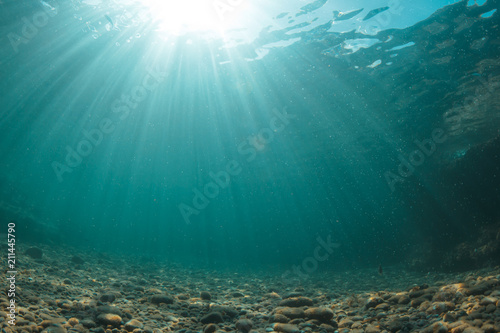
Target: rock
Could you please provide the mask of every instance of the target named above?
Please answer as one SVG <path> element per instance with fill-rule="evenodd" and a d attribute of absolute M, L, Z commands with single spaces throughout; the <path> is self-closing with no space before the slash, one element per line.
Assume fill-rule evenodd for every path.
<path fill-rule="evenodd" d="M 203 330 L 204 333 L 212 333 L 217 331 L 219 327 L 217 325 L 213 324 L 209 324 L 205 326 Z"/>
<path fill-rule="evenodd" d="M 276 323 L 275 325 L 274 323 L 273 329 L 278 332 L 291 333 L 299 333 L 300 331 L 298 326 L 293 324 L 288 324 Z"/>
<path fill-rule="evenodd" d="M 37 321 L 34 316 L 28 313 L 24 314 L 23 317 L 24 319 L 29 321 L 31 322 L 35 322 Z"/>
<path fill-rule="evenodd" d="M 52 318 L 50 319 L 46 319 L 42 321 L 39 325 L 45 328 L 51 326 L 57 326 L 65 323 L 67 319 L 63 318 Z"/>
<path fill-rule="evenodd" d="M 289 318 L 284 315 L 280 314 L 273 314 L 275 315 L 271 316 L 270 321 L 272 323 L 287 323 L 291 320 Z"/>
<path fill-rule="evenodd" d="M 379 304 L 383 303 L 383 299 L 379 297 L 372 297 L 368 298 L 365 304 L 365 308 L 367 309 L 375 307 Z"/>
<path fill-rule="evenodd" d="M 401 298 L 403 298 L 404 294 L 398 294 L 391 296 L 387 301 L 392 304 L 398 304 Z"/>
<path fill-rule="evenodd" d="M 187 300 L 191 297 L 187 294 L 180 294 L 176 296 L 179 300 Z"/>
<path fill-rule="evenodd" d="M 387 329 L 391 332 L 397 332 L 403 329 L 408 318 L 406 317 L 405 319 L 401 318 L 395 318 L 391 320 L 387 323 Z"/>
<path fill-rule="evenodd" d="M 77 318 L 71 317 L 73 318 L 68 319 L 68 324 L 72 326 L 75 326 L 79 324 L 79 320 Z"/>
<path fill-rule="evenodd" d="M 219 323 L 223 322 L 223 320 L 222 315 L 218 312 L 211 312 L 202 317 L 200 320 L 203 324 L 215 323 Z"/>
<path fill-rule="evenodd" d="M 218 312 L 231 318 L 232 318 L 236 317 L 239 313 L 240 312 L 231 307 L 227 306 L 215 305 L 211 305 L 210 308 L 210 312 Z"/>
<path fill-rule="evenodd" d="M 232 296 L 236 298 L 240 298 L 245 296 L 243 293 L 239 292 L 236 292 L 232 293 Z"/>
<path fill-rule="evenodd" d="M 479 304 L 485 306 L 492 304 L 496 304 L 497 301 L 498 300 L 492 297 L 485 297 L 482 299 L 481 300 Z"/>
<path fill-rule="evenodd" d="M 80 321 L 80 324 L 86 328 L 91 328 L 96 327 L 96 323 L 93 320 L 89 319 L 84 319 Z"/>
<path fill-rule="evenodd" d="M 378 326 L 372 325 L 371 324 L 369 325 L 365 328 L 365 333 L 378 333 L 380 332 L 380 328 L 376 327 Z"/>
<path fill-rule="evenodd" d="M 278 315 L 283 315 L 290 319 L 303 318 L 305 318 L 305 313 L 303 309 L 297 308 L 286 307 L 284 308 L 280 308 L 276 310 L 275 314 Z"/>
<path fill-rule="evenodd" d="M 106 332 L 102 327 L 98 327 L 96 328 L 92 328 L 94 329 L 90 330 L 90 332 L 95 333 L 106 333 Z"/>
<path fill-rule="evenodd" d="M 413 299 L 410 304 L 411 306 L 417 308 L 415 307 L 419 307 L 422 303 L 427 302 L 428 302 L 428 299 L 424 297 L 418 297 L 420 298 Z"/>
<path fill-rule="evenodd" d="M 206 291 L 202 291 L 200 294 L 200 298 L 203 300 L 211 300 L 211 295 L 210 293 Z"/>
<path fill-rule="evenodd" d="M 390 309 L 390 305 L 387 303 L 382 303 L 375 306 L 376 311 L 377 310 L 379 310 L 386 311 Z"/>
<path fill-rule="evenodd" d="M 103 325 L 110 325 L 114 327 L 118 327 L 121 325 L 122 319 L 119 315 L 114 314 L 110 313 L 101 313 L 97 318 L 97 322 Z"/>
<path fill-rule="evenodd" d="M 71 260 L 74 264 L 81 265 L 82 265 L 86 262 L 83 259 L 78 256 L 77 257 L 76 255 L 72 257 Z"/>
<path fill-rule="evenodd" d="M 491 289 L 498 284 L 498 282 L 495 278 L 491 280 L 483 281 L 470 288 L 469 289 L 470 294 L 475 295 L 480 295 Z"/>
<path fill-rule="evenodd" d="M 239 331 L 246 333 L 250 332 L 253 326 L 253 322 L 251 320 L 247 319 L 241 319 L 236 322 L 236 329 Z"/>
<path fill-rule="evenodd" d="M 497 308 L 495 304 L 490 304 L 486 306 L 485 313 L 491 313 L 495 312 Z"/>
<path fill-rule="evenodd" d="M 338 324 L 339 328 L 350 328 L 353 324 L 354 322 L 349 318 L 343 318 Z"/>
<path fill-rule="evenodd" d="M 335 328 L 333 326 L 323 323 L 319 326 L 323 331 L 330 332 L 335 332 Z"/>
<path fill-rule="evenodd" d="M 436 301 L 452 301 L 456 298 L 463 296 L 466 292 L 465 287 L 467 286 L 463 283 L 457 283 L 455 284 L 447 285 L 440 288 L 438 292 L 434 295 L 433 300 Z"/>
<path fill-rule="evenodd" d="M 99 299 L 100 301 L 105 303 L 109 303 L 113 302 L 116 298 L 116 296 L 114 294 L 108 293 L 106 294 L 101 295 L 100 299 Z"/>
<path fill-rule="evenodd" d="M 52 325 L 43 330 L 42 333 L 65 333 L 67 332 L 65 328 L 59 325 Z"/>
<path fill-rule="evenodd" d="M 290 307 L 294 307 L 311 306 L 313 305 L 313 301 L 309 298 L 300 296 L 302 297 L 293 297 L 282 300 L 279 304 L 279 306 Z"/>
<path fill-rule="evenodd" d="M 42 259 L 43 255 L 43 251 L 40 249 L 36 247 L 32 247 L 28 249 L 27 249 L 25 253 L 27 255 L 33 258 L 34 259 Z"/>
<path fill-rule="evenodd" d="M 332 310 L 328 308 L 320 307 L 312 307 L 314 308 L 310 308 L 305 311 L 305 316 L 310 319 L 315 319 L 323 322 L 327 322 L 331 320 L 332 319 L 334 314 Z"/>
<path fill-rule="evenodd" d="M 490 324 L 486 324 L 481 327 L 481 329 L 486 333 L 496 333 L 500 331 L 500 330 L 496 329 L 494 325 Z"/>
<path fill-rule="evenodd" d="M 275 299 L 281 298 L 281 297 L 278 293 L 274 292 L 272 292 L 265 295 L 270 298 Z"/>
<path fill-rule="evenodd" d="M 443 317 L 443 321 L 448 322 L 452 322 L 456 321 L 456 318 L 454 314 L 447 312 L 449 313 L 446 313 Z"/>
<path fill-rule="evenodd" d="M 422 333 L 448 333 L 448 328 L 445 322 L 437 322 L 433 324 L 422 330 Z"/>
<path fill-rule="evenodd" d="M 409 296 L 407 295 L 403 295 L 399 298 L 398 303 L 399 304 L 405 305 L 409 303 L 410 303 L 411 300 Z"/>
<path fill-rule="evenodd" d="M 461 332 L 464 333 L 483 333 L 485 332 L 481 329 L 476 327 L 470 326 L 466 328 Z"/>
<path fill-rule="evenodd" d="M 129 332 L 131 332 L 135 330 L 136 329 L 142 329 L 144 326 L 139 320 L 133 319 L 125 323 L 124 328 Z"/>
<path fill-rule="evenodd" d="M 63 309 L 70 310 L 72 308 L 73 304 L 71 301 L 65 300 L 56 300 L 56 305 L 61 308 Z"/>
<path fill-rule="evenodd" d="M 97 306 L 97 311 L 100 313 L 104 313 L 104 314 L 108 313 L 111 314 L 115 314 L 119 316 L 122 316 L 122 311 L 118 308 L 114 306 L 108 305 Z"/>
<path fill-rule="evenodd" d="M 450 302 L 434 302 L 428 307 L 426 312 L 429 314 L 441 314 L 443 313 L 454 309 L 454 304 Z"/>
<path fill-rule="evenodd" d="M 16 320 L 16 326 L 25 326 L 30 324 L 30 321 L 27 320 L 21 317 L 17 317 Z"/>
<path fill-rule="evenodd" d="M 151 298 L 151 303 L 155 304 L 159 304 L 163 303 L 166 304 L 170 304 L 174 303 L 174 301 L 173 297 L 170 296 L 165 294 L 161 294 L 157 295 L 153 295 Z"/>

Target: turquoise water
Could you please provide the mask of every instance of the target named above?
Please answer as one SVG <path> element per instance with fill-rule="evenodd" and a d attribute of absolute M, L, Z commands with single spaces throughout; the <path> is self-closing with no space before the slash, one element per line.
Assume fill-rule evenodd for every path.
<path fill-rule="evenodd" d="M 0 215 L 3 221 L 16 220 L 20 234 L 18 244 L 37 242 L 69 244 L 106 252 L 131 252 L 186 263 L 288 267 L 312 257 L 321 270 L 397 264 L 419 256 L 421 252 L 445 253 L 458 243 L 476 239 L 481 228 L 498 222 L 499 72 L 498 1 L 422 1 L 417 4 L 401 1 L 312 1 L 262 2 L 240 1 L 190 2 L 187 6 L 161 5 L 152 1 L 1 1 L 1 110 Z"/>

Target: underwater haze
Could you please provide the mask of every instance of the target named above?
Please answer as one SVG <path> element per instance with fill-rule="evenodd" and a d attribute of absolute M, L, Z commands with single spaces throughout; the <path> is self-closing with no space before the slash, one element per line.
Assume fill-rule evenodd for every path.
<path fill-rule="evenodd" d="M 397 264 L 419 270 L 463 271 L 498 264 L 500 231 L 500 104 L 499 1 L 390 0 L 242 1 L 67 0 L 1 0 L 0 5 L 0 136 L 0 216 L 4 235 L 10 221 L 16 222 L 16 246 L 69 246 L 87 251 L 121 254 L 210 268 L 241 267 L 281 272 L 299 264 L 313 272 L 336 272 L 359 268 L 378 270 Z"/>

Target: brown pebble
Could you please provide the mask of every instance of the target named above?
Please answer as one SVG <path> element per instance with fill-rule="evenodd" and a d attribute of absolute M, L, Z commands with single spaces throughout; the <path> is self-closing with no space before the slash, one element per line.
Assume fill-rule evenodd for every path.
<path fill-rule="evenodd" d="M 69 319 L 68 322 L 69 325 L 74 326 L 79 324 L 79 320 L 76 318 L 73 317 Z"/>
<path fill-rule="evenodd" d="M 116 327 L 120 326 L 122 321 L 122 318 L 115 314 L 108 313 L 104 314 L 100 314 L 97 318 L 97 320 L 100 324 L 104 325 L 108 325 Z"/>
<path fill-rule="evenodd" d="M 324 322 L 330 321 L 333 317 L 334 314 L 332 310 L 328 308 L 322 307 L 312 307 L 314 308 L 310 308 L 305 311 L 305 316 L 310 319 L 315 319 Z"/>
<path fill-rule="evenodd" d="M 275 314 L 278 315 L 283 315 L 291 319 L 301 318 L 305 318 L 305 312 L 301 308 L 283 307 L 285 308 L 281 308 L 277 309 Z"/>
<path fill-rule="evenodd" d="M 125 323 L 124 327 L 126 331 L 131 332 L 135 330 L 136 329 L 141 329 L 143 328 L 143 324 L 138 320 L 137 319 L 133 319 Z"/>
<path fill-rule="evenodd" d="M 299 333 L 300 331 L 297 325 L 291 324 L 289 324 L 275 323 L 273 329 L 278 332 L 291 333 Z"/>
<path fill-rule="evenodd" d="M 380 332 L 380 328 L 374 325 L 368 325 L 365 329 L 365 333 L 378 333 Z"/>
<path fill-rule="evenodd" d="M 291 297 L 293 298 L 289 298 L 282 300 L 279 304 L 280 306 L 291 307 L 313 306 L 313 301 L 309 298 L 305 297 Z"/>

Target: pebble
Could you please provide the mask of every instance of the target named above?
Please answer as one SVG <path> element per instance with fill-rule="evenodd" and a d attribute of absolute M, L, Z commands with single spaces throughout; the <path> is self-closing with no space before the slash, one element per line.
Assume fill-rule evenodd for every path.
<path fill-rule="evenodd" d="M 379 327 L 369 324 L 371 325 L 368 325 L 365 329 L 365 333 L 377 333 L 381 332 Z"/>
<path fill-rule="evenodd" d="M 343 318 L 345 319 L 340 320 L 339 325 L 338 323 L 339 328 L 350 328 L 353 324 L 354 323 L 351 319 L 347 318 Z"/>
<path fill-rule="evenodd" d="M 204 333 L 211 333 L 215 332 L 220 328 L 215 324 L 209 324 L 205 326 L 203 330 Z"/>
<path fill-rule="evenodd" d="M 119 315 L 114 314 L 110 313 L 100 313 L 97 318 L 97 322 L 103 325 L 110 325 L 115 327 L 119 327 L 121 325 L 122 319 Z"/>
<path fill-rule="evenodd" d="M 62 324 L 63 324 L 67 321 L 66 320 L 65 318 L 51 318 L 49 319 L 44 319 L 40 324 L 40 326 L 44 327 L 55 326 Z"/>
<path fill-rule="evenodd" d="M 115 314 L 121 316 L 122 316 L 122 311 L 118 308 L 114 306 L 108 305 L 97 306 L 97 311 L 100 313 L 106 313 Z"/>
<path fill-rule="evenodd" d="M 310 319 L 315 319 L 323 322 L 327 322 L 331 320 L 333 318 L 334 314 L 332 310 L 328 308 L 322 307 L 314 307 L 306 310 L 305 311 L 305 316 Z"/>
<path fill-rule="evenodd" d="M 498 300 L 496 298 L 490 297 L 485 297 L 478 303 L 481 305 L 485 305 L 496 304 Z"/>
<path fill-rule="evenodd" d="M 75 326 L 79 324 L 79 320 L 77 318 L 71 317 L 73 318 L 68 319 L 68 324 L 72 326 Z"/>
<path fill-rule="evenodd" d="M 212 312 L 203 316 L 200 320 L 203 324 L 214 323 L 219 323 L 223 322 L 223 320 L 222 315 L 218 312 Z"/>
<path fill-rule="evenodd" d="M 335 332 L 335 328 L 333 326 L 323 323 L 319 326 L 323 331 L 330 332 Z"/>
<path fill-rule="evenodd" d="M 53 325 L 46 328 L 41 332 L 46 333 L 67 333 L 66 329 L 63 327 L 59 325 Z"/>
<path fill-rule="evenodd" d="M 300 296 L 302 297 L 295 297 L 287 298 L 283 300 L 279 303 L 279 306 L 290 307 L 295 307 L 312 306 L 313 302 L 310 298 L 304 297 Z"/>
<path fill-rule="evenodd" d="M 93 328 L 97 326 L 95 322 L 93 320 L 89 319 L 84 319 L 80 321 L 80 324 L 86 328 L 89 328 L 87 329 Z"/>
<path fill-rule="evenodd" d="M 200 294 L 200 298 L 203 300 L 211 300 L 211 298 L 212 298 L 210 293 L 206 291 L 202 291 Z"/>
<path fill-rule="evenodd" d="M 274 323 L 273 329 L 278 332 L 291 333 L 299 333 L 300 331 L 298 326 L 293 324 L 288 324 L 276 323 L 275 325 Z"/>
<path fill-rule="evenodd" d="M 132 319 L 125 323 L 124 328 L 129 332 L 131 332 L 135 330 L 136 329 L 142 329 L 144 326 L 141 322 L 135 319 Z"/>
<path fill-rule="evenodd" d="M 107 303 L 112 303 L 116 298 L 117 297 L 113 294 L 109 293 L 105 294 L 104 294 L 98 299 L 102 302 Z"/>
<path fill-rule="evenodd" d="M 379 297 L 371 297 L 366 300 L 365 308 L 367 309 L 375 307 L 380 304 L 383 303 L 383 299 Z"/>
<path fill-rule="evenodd" d="M 300 308 L 296 308 L 284 307 L 285 308 L 280 308 L 276 310 L 275 314 L 277 315 L 281 315 L 285 316 L 290 319 L 303 318 L 306 316 L 304 310 Z"/>
<path fill-rule="evenodd" d="M 236 326 L 235 324 L 237 330 L 242 332 L 244 333 L 249 333 L 253 326 L 253 322 L 251 320 L 247 319 L 241 319 L 236 322 Z"/>
<path fill-rule="evenodd" d="M 155 304 L 159 304 L 163 303 L 166 304 L 170 304 L 174 303 L 174 301 L 173 297 L 168 295 L 162 294 L 158 295 L 153 295 L 151 298 L 151 303 Z"/>

